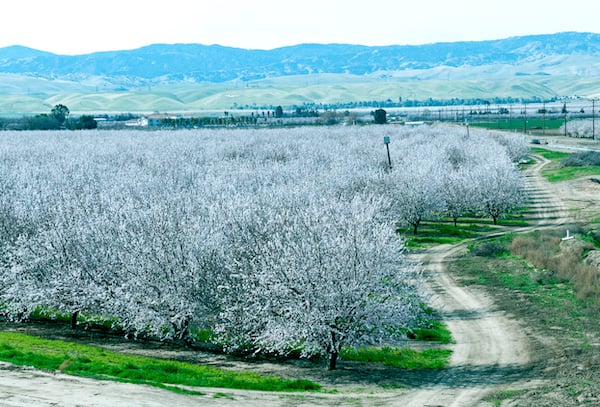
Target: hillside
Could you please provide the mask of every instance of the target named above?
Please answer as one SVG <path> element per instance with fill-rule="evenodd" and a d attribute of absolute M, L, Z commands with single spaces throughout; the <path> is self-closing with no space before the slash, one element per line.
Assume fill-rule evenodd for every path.
<path fill-rule="evenodd" d="M 213 45 L 187 44 L 156 44 L 132 50 L 107 52 L 70 56 L 58 55 L 21 46 L 0 48 L 0 112 L 5 114 L 44 111 L 55 102 L 67 103 L 74 111 L 133 111 L 227 109 L 234 107 L 277 104 L 330 103 L 356 101 L 441 98 L 544 97 L 581 95 L 600 95 L 600 34 L 567 32 L 558 34 L 516 37 L 492 41 L 441 43 L 416 46 L 369 46 L 338 44 L 304 44 L 268 50 L 250 50 Z"/>

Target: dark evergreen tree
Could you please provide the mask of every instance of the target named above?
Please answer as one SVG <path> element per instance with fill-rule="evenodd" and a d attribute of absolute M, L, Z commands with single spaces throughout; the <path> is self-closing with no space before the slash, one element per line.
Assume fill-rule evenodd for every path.
<path fill-rule="evenodd" d="M 278 118 L 282 118 L 283 116 L 283 108 L 281 106 L 277 106 L 275 110 L 275 117 Z"/>
<path fill-rule="evenodd" d="M 387 114 L 385 110 L 383 109 L 378 109 L 374 111 L 374 117 L 375 123 L 380 124 L 384 124 L 387 122 L 387 118 L 386 116 Z"/>

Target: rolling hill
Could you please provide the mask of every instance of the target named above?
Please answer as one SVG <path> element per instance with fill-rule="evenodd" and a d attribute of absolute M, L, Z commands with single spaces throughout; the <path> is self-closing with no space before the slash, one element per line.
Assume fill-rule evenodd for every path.
<path fill-rule="evenodd" d="M 338 103 L 380 100 L 514 97 L 600 96 L 600 34 L 568 32 L 555 34 L 517 37 L 491 41 L 442 43 L 413 46 L 369 46 L 338 44 L 303 44 L 269 50 L 250 50 L 213 45 L 187 44 L 156 44 L 132 50 L 107 52 L 70 56 L 58 55 L 17 45 L 0 49 L 0 114 L 13 114 L 45 112 L 56 102 L 64 103 L 75 112 L 189 111 L 270 105 L 300 105 L 304 103 Z"/>

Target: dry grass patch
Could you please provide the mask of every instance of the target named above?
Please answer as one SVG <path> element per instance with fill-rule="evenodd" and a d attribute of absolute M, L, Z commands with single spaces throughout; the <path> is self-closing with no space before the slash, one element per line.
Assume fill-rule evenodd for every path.
<path fill-rule="evenodd" d="M 578 238 L 563 240 L 566 234 L 564 230 L 554 230 L 541 232 L 537 231 L 529 235 L 515 237 L 511 244 L 510 250 L 512 254 L 525 259 L 538 269 L 545 270 L 551 277 L 567 281 L 572 283 L 579 299 L 590 299 L 600 302 L 600 268 L 594 262 L 586 261 L 588 257 L 593 258 L 597 257 L 589 254 L 594 251 L 594 244 Z M 574 231 L 581 232 L 579 229 Z"/>

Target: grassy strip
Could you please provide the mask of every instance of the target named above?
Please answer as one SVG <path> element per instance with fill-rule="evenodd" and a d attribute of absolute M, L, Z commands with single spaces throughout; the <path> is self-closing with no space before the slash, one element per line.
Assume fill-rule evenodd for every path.
<path fill-rule="evenodd" d="M 444 363 L 441 359 L 446 353 L 441 354 L 432 351 L 421 353 L 408 350 L 398 350 L 395 357 L 390 358 L 389 348 L 380 348 L 370 347 L 365 351 L 360 349 L 359 353 L 368 352 L 369 356 L 364 362 L 389 360 L 386 364 L 396 367 L 407 367 L 413 369 L 443 368 Z M 433 309 L 428 308 L 425 311 L 428 316 L 423 321 L 420 327 L 404 331 L 408 338 L 418 341 L 436 342 L 442 344 L 448 344 L 452 342 L 451 334 L 444 323 L 438 320 Z M 50 310 L 38 309 L 32 315 L 40 319 L 50 319 L 70 323 L 70 315 Z M 63 356 L 57 360 L 50 361 L 52 366 L 49 367 L 42 363 L 39 367 L 52 370 L 57 363 L 69 360 L 65 366 L 70 366 L 72 357 L 66 351 Z M 211 343 L 214 334 L 209 330 L 196 331 L 197 340 L 206 343 Z M 98 317 L 86 317 L 86 321 L 102 322 Z M 8 346 L 8 356 L 14 357 L 14 348 Z M 361 360 L 351 356 L 348 360 Z M 397 358 L 402 358 L 402 362 L 394 362 Z M 86 375 L 80 372 L 74 374 Z M 0 333 L 0 347 L 2 346 Z M 143 379 L 140 383 L 147 383 Z M 3 355 L 0 351 L 0 360 Z M 80 315 L 80 319 L 85 318 Z M 131 367 L 130 363 L 126 367 Z M 299 357 L 298 353 L 295 357 Z"/>
<path fill-rule="evenodd" d="M 534 153 L 540 155 L 545 158 L 551 161 L 555 162 L 559 162 L 568 157 L 571 153 L 557 151 L 549 150 L 544 148 L 536 147 L 532 147 L 531 150 Z"/>
<path fill-rule="evenodd" d="M 542 175 L 550 182 L 557 182 L 569 180 L 587 176 L 600 175 L 600 166 L 590 166 L 586 167 L 563 167 L 543 170 Z"/>
<path fill-rule="evenodd" d="M 49 340 L 17 333 L 0 332 L 0 360 L 19 365 L 24 365 L 46 370 L 60 370 L 68 374 L 96 379 L 121 381 L 135 383 L 142 383 L 181 392 L 175 385 L 202 387 L 213 387 L 269 391 L 316 391 L 321 389 L 320 384 L 307 380 L 294 380 L 284 379 L 274 376 L 262 376 L 253 372 L 234 372 L 211 367 L 175 361 L 155 359 L 141 356 L 120 354 L 98 347 L 54 340 Z"/>
<path fill-rule="evenodd" d="M 465 239 L 475 238 L 483 233 L 493 230 L 488 226 L 484 226 L 472 223 L 467 220 L 461 219 L 456 228 L 451 222 L 442 220 L 438 221 L 425 221 L 420 224 L 417 235 L 413 235 L 411 231 L 404 234 L 408 248 L 420 248 L 443 244 L 457 244 L 461 242 Z"/>
<path fill-rule="evenodd" d="M 486 218 L 482 218 L 464 217 L 459 219 L 455 228 L 452 221 L 446 218 L 442 218 L 438 220 L 423 221 L 419 227 L 417 235 L 413 235 L 412 231 L 400 229 L 397 231 L 402 234 L 408 249 L 414 249 L 425 248 L 437 245 L 448 244 L 458 244 L 467 239 L 474 239 L 485 236 L 494 231 L 500 226 L 516 227 L 527 226 L 528 224 L 521 213 L 514 213 L 498 220 L 498 226 L 493 225 L 493 220 Z"/>
<path fill-rule="evenodd" d="M 382 347 L 368 347 L 359 349 L 347 348 L 343 348 L 340 354 L 343 359 L 364 362 L 370 362 L 381 363 L 387 366 L 414 370 L 419 369 L 442 369 L 446 367 L 449 361 L 452 351 L 445 349 L 430 349 L 420 352 L 406 348 Z"/>
<path fill-rule="evenodd" d="M 525 129 L 529 130 L 558 129 L 564 124 L 564 120 L 560 119 L 551 118 L 545 119 L 537 117 L 519 118 L 509 118 L 504 115 L 499 121 L 497 117 L 484 122 L 479 122 L 475 121 L 469 124 L 475 127 L 480 127 L 489 129 L 510 130 L 524 131 Z"/>
<path fill-rule="evenodd" d="M 344 347 L 340 354 L 344 359 L 370 363 L 381 363 L 387 366 L 399 368 L 415 370 L 430 369 L 444 369 L 448 364 L 452 351 L 447 349 L 428 349 L 420 352 L 409 348 L 383 347 L 368 347 L 356 349 L 349 347 Z M 407 333 L 408 337 L 414 340 L 436 342 L 442 344 L 448 344 L 452 342 L 451 333 L 443 322 L 433 319 L 428 319 L 423 323 L 423 327 L 415 329 Z M 431 308 L 425 311 L 430 314 L 434 312 Z"/>

